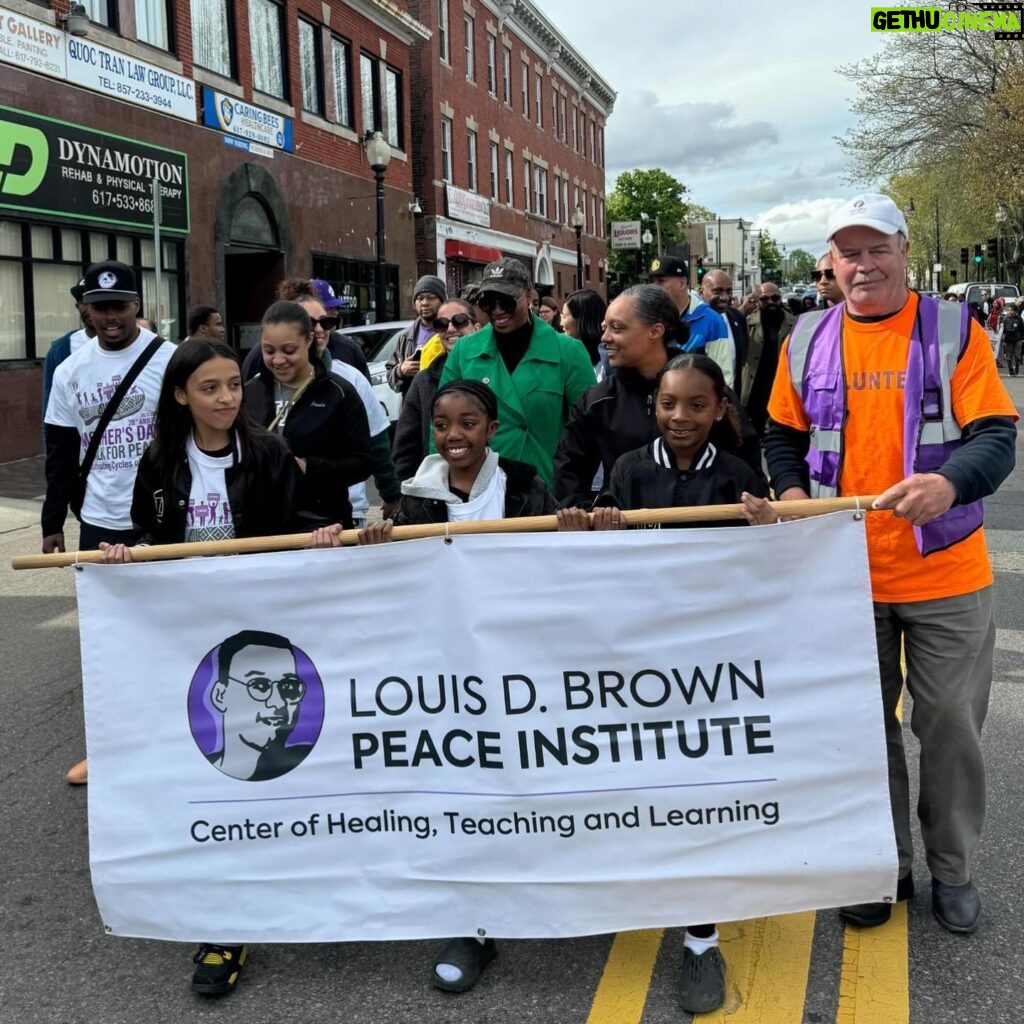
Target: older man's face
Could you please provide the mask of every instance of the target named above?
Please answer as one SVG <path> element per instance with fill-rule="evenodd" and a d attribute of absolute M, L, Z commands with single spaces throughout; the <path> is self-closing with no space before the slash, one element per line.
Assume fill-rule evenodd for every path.
<path fill-rule="evenodd" d="M 852 314 L 866 316 L 885 316 L 898 312 L 904 305 L 907 293 L 906 278 L 908 243 L 901 234 L 887 235 L 869 227 L 853 226 L 837 232 L 830 244 L 830 251 L 837 280 Z"/>

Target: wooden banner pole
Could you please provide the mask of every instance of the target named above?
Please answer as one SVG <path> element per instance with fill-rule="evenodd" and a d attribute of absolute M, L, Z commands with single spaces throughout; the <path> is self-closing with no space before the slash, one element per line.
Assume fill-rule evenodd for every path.
<path fill-rule="evenodd" d="M 143 546 L 131 548 L 133 562 L 159 561 L 191 557 L 303 549 L 311 547 L 311 533 L 216 541 Z M 558 530 L 556 515 L 523 518 L 394 527 L 392 540 L 498 533 L 547 532 Z M 646 525 L 735 520 L 743 517 L 741 504 L 730 504 L 694 507 L 624 511 L 622 515 L 627 525 Z M 813 499 L 776 503 L 774 509 L 785 517 L 801 518 L 843 511 L 872 511 L 871 507 L 876 495 L 827 499 Z M 64 567 L 81 564 L 102 562 L 101 551 L 88 551 L 14 556 L 11 563 L 14 570 Z M 357 545 L 358 530 L 343 530 L 339 537 L 343 546 Z"/>

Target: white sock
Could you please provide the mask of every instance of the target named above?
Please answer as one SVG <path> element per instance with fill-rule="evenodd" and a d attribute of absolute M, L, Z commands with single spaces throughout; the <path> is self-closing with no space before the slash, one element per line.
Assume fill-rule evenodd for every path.
<path fill-rule="evenodd" d="M 699 956 L 708 950 L 718 946 L 719 936 L 716 929 L 710 937 L 699 937 L 693 936 L 689 930 L 686 931 L 684 939 L 684 947 L 691 950 L 697 956 Z"/>

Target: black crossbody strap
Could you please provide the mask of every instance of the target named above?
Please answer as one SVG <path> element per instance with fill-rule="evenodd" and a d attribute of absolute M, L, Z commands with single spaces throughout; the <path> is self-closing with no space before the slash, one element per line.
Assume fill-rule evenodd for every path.
<path fill-rule="evenodd" d="M 112 397 L 107 403 L 98 423 L 79 469 L 79 477 L 83 487 L 90 471 L 103 435 L 124 398 L 134 382 L 156 352 L 166 342 L 158 335 L 149 344 L 128 370 Z"/>

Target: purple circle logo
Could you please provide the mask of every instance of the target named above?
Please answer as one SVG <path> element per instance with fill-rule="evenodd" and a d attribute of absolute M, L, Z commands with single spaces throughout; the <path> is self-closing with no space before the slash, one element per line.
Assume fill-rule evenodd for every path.
<path fill-rule="evenodd" d="M 324 690 L 318 672 L 306 654 L 281 635 L 257 630 L 243 630 L 223 640 L 202 659 L 191 681 L 187 700 L 190 729 L 197 746 L 208 762 L 224 774 L 240 780 L 257 782 L 278 778 L 300 765 L 318 741 L 324 718 Z"/>

